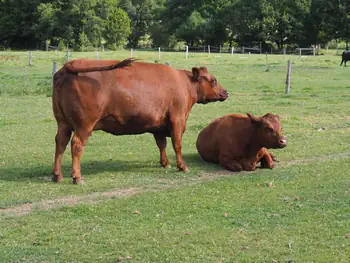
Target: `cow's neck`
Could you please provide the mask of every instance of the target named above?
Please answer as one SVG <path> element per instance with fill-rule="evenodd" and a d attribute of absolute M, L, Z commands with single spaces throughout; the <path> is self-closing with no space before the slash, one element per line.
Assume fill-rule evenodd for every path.
<path fill-rule="evenodd" d="M 189 92 L 190 100 L 191 107 L 200 100 L 199 95 L 200 88 L 199 87 L 199 83 L 197 82 L 192 81 L 192 72 L 185 70 L 182 71 L 187 75 L 189 83 L 189 87 L 188 92 Z"/>
<path fill-rule="evenodd" d="M 201 98 L 200 99 L 199 93 L 200 95 L 200 90 L 199 83 L 197 82 L 192 82 L 190 79 L 190 86 L 189 93 L 191 100 L 192 106 L 196 103 L 198 103 Z"/>
<path fill-rule="evenodd" d="M 258 131 L 257 129 L 253 124 L 251 136 L 249 142 L 247 146 L 247 152 L 250 157 L 256 156 L 257 154 L 263 146 L 261 144 L 259 140 Z"/>

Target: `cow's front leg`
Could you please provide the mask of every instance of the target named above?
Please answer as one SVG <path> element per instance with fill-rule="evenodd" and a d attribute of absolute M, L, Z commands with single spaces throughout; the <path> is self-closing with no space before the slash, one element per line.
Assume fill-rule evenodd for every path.
<path fill-rule="evenodd" d="M 83 184 L 84 182 L 81 175 L 81 165 L 80 161 L 83 153 L 84 148 L 88 140 L 90 133 L 86 131 L 80 130 L 76 131 L 75 130 L 73 137 L 71 141 L 72 166 L 72 183 L 75 184 Z"/>
<path fill-rule="evenodd" d="M 187 172 L 189 170 L 187 165 L 185 163 L 182 156 L 182 135 L 185 129 L 185 124 L 184 122 L 174 121 L 176 122 L 172 122 L 172 128 L 171 137 L 174 150 L 176 154 L 176 158 L 177 166 L 178 170 L 181 171 Z"/>
<path fill-rule="evenodd" d="M 162 167 L 166 168 L 170 168 L 171 166 L 168 159 L 166 152 L 166 144 L 167 146 L 166 136 L 165 136 L 162 134 L 153 134 L 160 152 L 160 163 Z"/>
<path fill-rule="evenodd" d="M 266 148 L 262 148 L 259 152 L 258 155 L 258 159 L 257 163 L 261 162 L 261 167 L 263 168 L 267 168 L 272 169 L 274 166 L 274 159 L 278 159 L 276 157 L 268 152 Z"/>

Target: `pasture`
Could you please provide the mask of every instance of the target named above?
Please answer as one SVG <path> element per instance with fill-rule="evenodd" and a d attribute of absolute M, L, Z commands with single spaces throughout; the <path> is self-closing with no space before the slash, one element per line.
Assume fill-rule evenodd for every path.
<path fill-rule="evenodd" d="M 187 60 L 183 53 L 161 53 L 160 63 L 169 62 L 172 67 L 189 70 L 194 66 L 205 66 L 231 94 L 227 101 L 193 106 L 183 139 L 183 156 L 190 169 L 188 173 L 177 173 L 174 153 L 169 138 L 167 151 L 172 168 L 166 170 L 160 167 L 158 149 L 151 134 L 133 136 L 114 136 L 96 131 L 90 138 L 82 159 L 82 174 L 86 181 L 86 185 L 72 186 L 70 176 L 71 162 L 69 145 L 63 158 L 64 181 L 58 184 L 50 182 L 55 144 L 56 125 L 51 106 L 51 85 L 52 61 L 56 60 L 60 67 L 65 60 L 64 53 L 46 52 L 33 52 L 33 65 L 28 67 L 28 52 L 0 52 L 0 262 L 349 262 L 350 254 L 350 68 L 339 67 L 340 56 L 292 56 L 233 54 L 191 54 Z M 288 146 L 280 150 L 270 150 L 281 160 L 273 170 L 259 169 L 249 173 L 230 173 L 213 164 L 204 163 L 197 154 L 195 143 L 199 131 L 217 117 L 233 112 L 260 115 L 270 112 L 280 115 L 285 134 L 288 138 Z M 291 94 L 284 94 L 288 58 L 292 60 Z M 101 59 L 120 59 L 128 57 L 129 51 L 99 53 Z M 153 62 L 158 59 L 158 53 L 135 51 L 134 57 Z M 84 57 L 95 58 L 95 52 L 87 53 L 73 53 L 71 58 Z"/>

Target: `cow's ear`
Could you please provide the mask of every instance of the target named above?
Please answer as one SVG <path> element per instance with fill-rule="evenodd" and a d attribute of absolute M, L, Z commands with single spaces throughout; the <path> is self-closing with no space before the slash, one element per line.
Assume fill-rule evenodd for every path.
<path fill-rule="evenodd" d="M 248 117 L 254 125 L 255 124 L 256 124 L 260 122 L 258 118 L 254 116 L 250 113 L 246 113 Z"/>
<path fill-rule="evenodd" d="M 200 78 L 200 69 L 196 67 L 193 67 L 192 70 L 193 77 L 197 82 Z"/>

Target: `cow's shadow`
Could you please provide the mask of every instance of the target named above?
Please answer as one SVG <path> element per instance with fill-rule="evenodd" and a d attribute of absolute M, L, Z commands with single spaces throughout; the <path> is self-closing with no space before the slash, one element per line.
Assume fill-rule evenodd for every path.
<path fill-rule="evenodd" d="M 106 160 L 86 161 L 82 160 L 81 165 L 83 176 L 87 176 L 90 177 L 105 172 L 115 173 L 122 172 L 127 172 L 134 173 L 140 172 L 161 173 L 165 170 L 158 164 L 158 159 L 142 162 L 138 160 L 122 160 L 114 159 L 112 160 Z M 36 166 L 25 169 L 22 167 L 0 167 L 0 180 L 11 181 L 27 181 L 46 182 L 51 176 L 51 172 L 53 165 L 51 162 L 44 165 Z M 217 165 L 208 163 L 203 161 L 197 153 L 191 153 L 189 154 L 183 154 L 183 158 L 190 168 L 192 170 L 214 171 L 221 168 Z M 70 177 L 71 169 L 71 163 L 62 165 L 62 168 L 65 178 Z M 174 156 L 169 157 L 172 167 L 167 170 L 171 173 L 177 173 L 177 171 Z"/>

